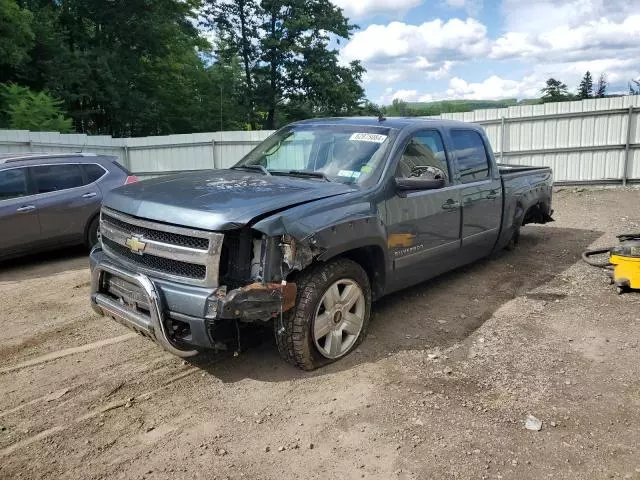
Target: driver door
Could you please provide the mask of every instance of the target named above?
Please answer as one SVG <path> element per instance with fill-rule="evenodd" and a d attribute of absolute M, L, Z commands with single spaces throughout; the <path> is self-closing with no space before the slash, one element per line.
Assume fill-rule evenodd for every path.
<path fill-rule="evenodd" d="M 444 178 L 444 186 L 438 189 L 401 191 L 396 189 L 394 194 L 387 202 L 387 224 L 389 253 L 393 263 L 394 287 L 400 288 L 426 280 L 455 267 L 461 244 L 461 207 L 460 186 L 452 183 L 449 165 L 441 133 L 437 130 L 422 130 L 414 133 L 408 140 L 398 161 L 395 178 Z"/>

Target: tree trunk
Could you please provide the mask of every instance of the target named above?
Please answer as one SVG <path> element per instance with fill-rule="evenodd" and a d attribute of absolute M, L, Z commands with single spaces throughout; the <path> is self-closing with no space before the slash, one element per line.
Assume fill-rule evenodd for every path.
<path fill-rule="evenodd" d="M 249 108 L 249 116 L 248 120 L 253 130 L 255 127 L 255 104 L 253 96 L 253 89 L 250 66 L 249 49 L 249 42 L 251 41 L 248 37 L 246 26 L 246 17 L 245 6 L 246 4 L 244 0 L 239 0 L 239 17 L 241 28 L 241 35 L 242 55 L 245 73 L 246 89 L 246 98 Z"/>
<path fill-rule="evenodd" d="M 268 113 L 266 123 L 266 128 L 270 130 L 276 129 L 275 128 L 276 93 L 277 81 L 277 49 L 274 44 L 270 49 L 270 89 L 268 101 Z M 276 16 L 274 12 L 271 12 L 270 33 L 273 40 L 276 38 Z"/>

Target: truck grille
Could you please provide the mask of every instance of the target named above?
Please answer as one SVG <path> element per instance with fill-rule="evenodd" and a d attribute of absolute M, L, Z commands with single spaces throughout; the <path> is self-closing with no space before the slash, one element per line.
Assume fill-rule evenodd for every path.
<path fill-rule="evenodd" d="M 160 242 L 193 248 L 207 250 L 209 246 L 209 240 L 205 238 L 195 237 L 151 229 L 125 222 L 107 214 L 103 213 L 102 220 L 132 233 L 141 235 L 148 239 L 155 240 Z"/>
<path fill-rule="evenodd" d="M 221 234 L 186 228 L 136 218 L 104 207 L 101 213 L 100 228 L 103 248 L 106 254 L 128 266 L 134 271 L 147 274 L 153 277 L 170 279 L 182 283 L 214 287 L 218 286 L 221 247 L 224 236 Z"/>
<path fill-rule="evenodd" d="M 107 238 L 103 238 L 103 245 L 116 254 L 134 264 L 150 269 L 161 272 L 165 272 L 173 275 L 197 279 L 204 279 L 206 274 L 206 269 L 205 265 L 194 264 L 170 259 L 148 254 L 140 255 L 132 252 L 127 248 Z"/>

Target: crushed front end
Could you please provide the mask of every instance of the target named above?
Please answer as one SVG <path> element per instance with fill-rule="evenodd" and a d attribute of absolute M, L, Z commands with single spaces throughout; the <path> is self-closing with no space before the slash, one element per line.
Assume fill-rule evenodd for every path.
<path fill-rule="evenodd" d="M 213 232 L 181 227 L 135 217 L 104 207 L 100 218 L 101 246 L 93 249 L 90 256 L 92 276 L 91 302 L 95 312 L 112 318 L 156 342 L 175 355 L 186 357 L 194 355 L 201 349 L 222 349 L 242 324 L 268 321 L 294 307 L 296 296 L 296 284 L 286 281 L 287 275 L 307 262 L 308 251 L 299 247 L 294 239 L 286 236 L 270 237 L 248 227 L 221 232 Z"/>

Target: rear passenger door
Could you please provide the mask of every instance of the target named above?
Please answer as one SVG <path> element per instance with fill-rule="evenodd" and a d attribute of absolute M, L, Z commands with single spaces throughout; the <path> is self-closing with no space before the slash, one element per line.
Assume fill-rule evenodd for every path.
<path fill-rule="evenodd" d="M 26 250 L 29 246 L 38 240 L 40 231 L 37 208 L 36 198 L 30 195 L 28 173 L 27 168 L 11 168 L 0 171 L 0 256 Z"/>
<path fill-rule="evenodd" d="M 459 180 L 462 186 L 461 192 L 462 198 L 462 253 L 465 262 L 484 257 L 492 251 L 499 233 L 502 216 L 502 185 L 498 172 L 493 171 L 492 163 L 482 136 L 479 132 L 471 129 L 451 129 L 450 134 L 458 171 Z"/>
<path fill-rule="evenodd" d="M 102 198 L 100 190 L 95 183 L 90 183 L 84 170 L 76 163 L 54 163 L 30 167 L 35 189 L 38 195 L 41 235 L 43 240 L 76 241 L 83 241 L 86 227 L 90 218 L 97 212 Z"/>

